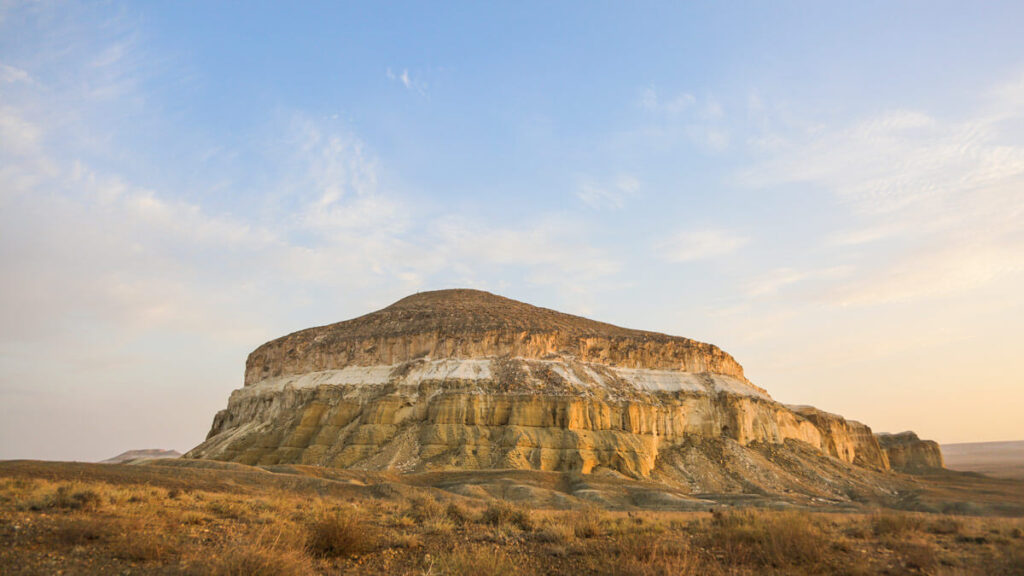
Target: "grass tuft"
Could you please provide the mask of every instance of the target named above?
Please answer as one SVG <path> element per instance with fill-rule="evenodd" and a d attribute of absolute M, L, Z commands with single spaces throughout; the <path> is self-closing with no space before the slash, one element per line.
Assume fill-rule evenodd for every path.
<path fill-rule="evenodd" d="M 470 549 L 454 551 L 444 555 L 440 558 L 439 563 L 443 574 L 454 576 L 509 576 L 518 575 L 522 572 L 511 560 L 506 553 L 499 549 L 493 548 L 474 548 Z"/>
<path fill-rule="evenodd" d="M 765 567 L 814 566 L 822 563 L 830 545 L 821 528 L 807 513 L 795 512 L 767 512 L 752 510 L 734 512 L 714 512 L 710 528 L 703 538 L 704 545 L 719 550 L 731 563 L 748 564 Z"/>
<path fill-rule="evenodd" d="M 870 524 L 872 532 L 875 536 L 900 536 L 920 529 L 922 525 L 922 520 L 918 517 L 910 514 L 890 512 L 887 511 L 874 514 L 870 517 Z"/>
<path fill-rule="evenodd" d="M 379 545 L 379 539 L 375 528 L 363 522 L 353 514 L 340 512 L 323 516 L 308 526 L 306 544 L 306 550 L 312 555 L 322 557 L 345 557 L 374 551 Z"/>
<path fill-rule="evenodd" d="M 496 527 L 511 526 L 516 526 L 521 530 L 529 532 L 533 530 L 534 525 L 530 511 L 505 501 L 492 501 L 484 511 L 481 518 L 482 522 Z"/>

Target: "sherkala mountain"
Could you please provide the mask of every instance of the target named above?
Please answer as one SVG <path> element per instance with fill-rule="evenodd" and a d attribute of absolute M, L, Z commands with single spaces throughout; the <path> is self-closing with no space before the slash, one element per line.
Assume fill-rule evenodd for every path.
<path fill-rule="evenodd" d="M 243 388 L 232 392 L 227 409 L 218 412 L 206 441 L 185 456 L 258 465 L 299 464 L 367 470 L 396 470 L 404 472 L 511 469 L 610 474 L 660 482 L 691 493 L 799 493 L 810 497 L 846 500 L 861 494 L 885 493 L 890 459 L 869 427 L 814 408 L 784 406 L 745 378 L 740 364 L 718 347 L 680 337 L 623 328 L 473 290 L 445 290 L 412 295 L 384 309 L 347 321 L 297 332 L 259 346 L 247 359 Z"/>

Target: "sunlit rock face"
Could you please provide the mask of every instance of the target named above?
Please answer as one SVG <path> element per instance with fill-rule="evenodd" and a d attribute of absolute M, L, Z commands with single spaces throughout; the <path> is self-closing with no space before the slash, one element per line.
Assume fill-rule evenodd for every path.
<path fill-rule="evenodd" d="M 691 452 L 704 441 L 740 447 L 778 445 L 793 441 L 842 462 L 886 470 L 887 459 L 867 426 L 811 409 L 790 409 L 744 378 L 742 366 L 716 346 L 683 338 L 623 328 L 541 308 L 476 290 L 448 290 L 415 294 L 377 312 L 348 321 L 297 332 L 260 346 L 247 359 L 244 387 L 232 393 L 227 408 L 217 414 L 206 441 L 185 456 L 264 465 L 294 463 L 363 469 L 408 471 L 508 468 L 584 472 L 607 469 L 640 479 L 677 470 L 660 466 L 666 452 L 684 446 Z"/>
<path fill-rule="evenodd" d="M 912 471 L 945 467 L 939 443 L 929 440 L 921 440 L 914 432 L 908 431 L 895 434 L 880 433 L 876 435 L 879 443 L 883 449 L 892 468 L 905 471 Z"/>
<path fill-rule="evenodd" d="M 856 465 L 881 470 L 889 469 L 890 465 L 886 453 L 882 450 L 876 437 L 868 426 L 856 421 L 846 419 L 841 416 L 820 410 L 810 406 L 788 406 L 788 408 L 812 422 L 821 433 L 821 441 L 819 448 L 826 454 Z"/>

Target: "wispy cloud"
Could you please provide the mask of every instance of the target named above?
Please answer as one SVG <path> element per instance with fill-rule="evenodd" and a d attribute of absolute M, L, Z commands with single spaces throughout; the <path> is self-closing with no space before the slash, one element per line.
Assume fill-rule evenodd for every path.
<path fill-rule="evenodd" d="M 9 84 L 18 83 L 34 83 L 34 79 L 25 70 L 4 63 L 0 63 L 0 83 L 5 83 Z"/>
<path fill-rule="evenodd" d="M 885 252 L 869 264 L 862 263 L 862 282 L 846 284 L 830 293 L 836 303 L 861 305 L 956 293 L 975 288 L 1024 270 L 1024 227 L 1020 226 L 1024 205 L 1024 146 L 1011 128 L 1024 120 L 1024 112 L 1013 83 L 995 88 L 973 113 L 961 118 L 945 118 L 917 109 L 892 110 L 839 126 L 820 125 L 766 136 L 777 144 L 761 151 L 763 162 L 742 175 L 740 182 L 753 187 L 779 187 L 799 182 L 833 195 L 852 211 L 857 226 L 835 231 L 829 240 L 835 247 L 852 249 L 888 246 Z"/>
<path fill-rule="evenodd" d="M 636 195 L 640 188 L 640 182 L 634 177 L 623 173 L 609 183 L 599 184 L 589 181 L 580 184 L 575 194 L 578 199 L 594 209 L 622 209 L 628 200 Z"/>
<path fill-rule="evenodd" d="M 721 152 L 727 149 L 731 142 L 731 131 L 725 110 L 720 101 L 711 95 L 699 98 L 686 91 L 664 98 L 654 86 L 644 89 L 639 101 L 640 107 L 657 120 L 660 126 L 659 131 L 677 132 L 699 148 L 708 152 Z"/>
<path fill-rule="evenodd" d="M 749 238 L 734 231 L 718 229 L 698 229 L 696 230 L 685 230 L 655 243 L 654 250 L 661 258 L 670 262 L 688 262 L 723 257 L 734 253 L 748 242 Z"/>
<path fill-rule="evenodd" d="M 420 94 L 426 94 L 429 85 L 424 81 L 410 74 L 409 69 L 403 69 L 399 72 L 395 72 L 391 68 L 387 68 L 386 73 L 387 78 L 392 81 L 401 84 L 405 89 L 416 92 Z"/>
<path fill-rule="evenodd" d="M 153 173 L 124 170 L 137 157 L 125 112 L 143 110 L 159 96 L 138 76 L 151 68 L 148 55 L 137 50 L 131 33 L 111 24 L 108 37 L 60 19 L 61 34 L 37 34 L 58 46 L 37 46 L 25 65 L 3 64 L 0 73 L 0 266 L 11 281 L 0 283 L 0 402 L 5 409 L 0 437 L 31 436 L 40 444 L 18 447 L 44 457 L 81 457 L 71 448 L 54 448 L 53 434 L 66 435 L 86 417 L 93 422 L 109 422 L 120 404 L 105 402 L 112 395 L 136 406 L 140 414 L 160 411 L 183 396 L 191 399 L 182 422 L 167 423 L 160 442 L 182 448 L 197 440 L 226 391 L 235 386 L 239 360 L 254 345 L 292 329 L 356 315 L 419 289 L 466 285 L 499 288 L 504 278 L 524 279 L 516 286 L 539 287 L 563 295 L 576 311 L 618 271 L 618 263 L 591 241 L 592 230 L 561 215 L 535 214 L 520 221 L 484 219 L 405 194 L 364 140 L 342 123 L 299 112 L 277 114 L 253 132 L 258 145 L 232 149 L 233 163 L 243 161 L 255 177 L 228 174 L 186 191 Z M 427 86 L 405 69 L 389 76 L 404 88 L 422 92 Z M 145 426 L 152 418 L 120 417 L 121 429 Z M 36 403 L 65 399 L 61 411 L 44 410 Z M 231 149 L 230 143 L 203 142 L 202 150 Z M 19 395 L 11 382 L 40 392 L 34 397 Z M 222 162 L 225 155 L 198 153 L 199 161 Z M 624 178 L 615 182 L 624 193 L 636 186 Z M 92 426 L 89 437 L 105 434 L 103 427 Z M 227 208 L 221 200 L 227 195 L 239 200 Z M 174 355 L 187 355 L 191 362 L 176 362 Z"/>
<path fill-rule="evenodd" d="M 677 116 L 685 111 L 691 110 L 697 105 L 697 101 L 696 97 L 689 93 L 684 92 L 666 98 L 660 95 L 655 87 L 649 87 L 644 90 L 640 99 L 640 105 L 645 109 L 651 112 L 661 113 L 673 116 Z"/>
<path fill-rule="evenodd" d="M 751 298 L 771 297 L 788 288 L 812 281 L 828 280 L 846 277 L 854 270 L 851 266 L 834 266 L 821 269 L 800 270 L 786 267 L 776 268 L 758 276 L 747 282 L 745 291 L 747 296 Z"/>

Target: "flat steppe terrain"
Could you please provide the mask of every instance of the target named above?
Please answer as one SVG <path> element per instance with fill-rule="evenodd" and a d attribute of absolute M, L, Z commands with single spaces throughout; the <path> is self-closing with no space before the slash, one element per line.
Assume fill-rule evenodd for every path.
<path fill-rule="evenodd" d="M 257 467 L 206 461 L 163 460 L 132 464 L 96 464 L 26 461 L 0 461 L 0 574 L 466 574 L 683 574 L 904 574 L 979 575 L 1024 574 L 1024 482 L 949 471 L 904 478 L 907 489 L 893 495 L 890 508 L 881 508 L 875 503 L 798 502 L 761 495 L 714 495 L 667 498 L 651 484 L 610 476 L 518 471 L 457 472 L 408 475 L 361 472 L 298 466 Z"/>
<path fill-rule="evenodd" d="M 954 470 L 976 472 L 999 478 L 1007 478 L 1024 480 L 1024 441 L 1010 441 L 1008 442 L 996 442 L 945 444 L 941 446 L 947 468 Z"/>

